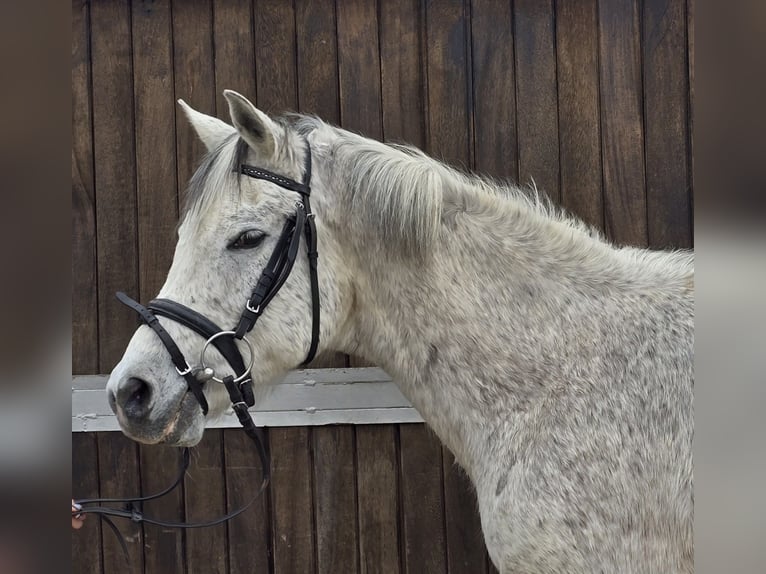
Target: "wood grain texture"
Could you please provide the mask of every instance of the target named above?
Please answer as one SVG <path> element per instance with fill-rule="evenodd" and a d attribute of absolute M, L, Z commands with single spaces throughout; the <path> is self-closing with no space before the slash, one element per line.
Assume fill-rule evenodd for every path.
<path fill-rule="evenodd" d="M 141 493 L 141 486 L 138 453 L 138 445 L 120 433 L 112 432 L 97 434 L 98 464 L 100 481 L 99 486 L 100 496 L 109 498 L 132 496 Z M 126 558 L 118 541 L 112 532 L 104 529 L 102 534 L 103 572 L 117 572 L 129 574 L 142 574 L 144 570 L 144 538 L 141 525 L 125 520 L 117 520 L 115 523 L 125 541 L 130 558 L 130 568 L 126 563 Z"/>
<path fill-rule="evenodd" d="M 395 0 L 385 3 L 385 8 L 379 11 L 379 28 L 382 126 L 383 136 L 386 141 L 398 141 L 421 147 L 425 146 L 425 72 L 422 40 L 424 27 L 421 4 L 418 0 Z"/>
<path fill-rule="evenodd" d="M 471 5 L 471 21 L 474 117 L 475 125 L 475 167 L 478 172 L 500 178 L 518 179 L 518 154 L 513 33 L 513 16 L 510 2 L 501 3 L 491 0 L 472 0 Z"/>
<path fill-rule="evenodd" d="M 144 525 L 144 574 L 161 574 L 183 572 L 184 566 L 184 536 L 182 530 L 163 528 L 151 525 Z M 146 495 L 154 494 L 168 487 L 177 478 L 182 459 L 182 450 L 174 447 L 151 445 L 139 445 L 139 458 L 141 482 L 141 492 Z M 172 521 L 184 521 L 183 491 L 179 487 L 167 495 L 144 504 L 144 511 L 147 516 Z"/>
<path fill-rule="evenodd" d="M 461 0 L 452 0 L 441 2 L 428 2 L 426 10 L 428 107 L 428 130 L 427 151 L 436 157 L 463 169 L 471 168 L 472 163 L 472 118 L 468 111 L 471 105 L 468 79 L 470 75 L 468 45 L 469 24 L 466 17 L 466 7 Z"/>
<path fill-rule="evenodd" d="M 164 283 L 173 258 L 178 210 L 175 153 L 175 125 L 172 32 L 170 0 L 143 0 L 132 2 L 133 49 L 133 79 L 135 111 L 137 206 L 140 299 L 146 302 L 156 295 Z"/>
<path fill-rule="evenodd" d="M 355 434 L 353 425 L 317 427 L 312 429 L 313 448 L 314 496 L 314 507 L 316 528 L 317 573 L 322 574 L 333 574 L 337 572 L 359 572 L 359 564 L 356 472 L 355 463 Z"/>
<path fill-rule="evenodd" d="M 486 553 L 479 515 L 475 491 L 464 471 L 456 465 L 453 454 L 443 446 L 443 468 L 447 561 L 450 574 L 483 572 L 486 568 Z"/>
<path fill-rule="evenodd" d="M 539 190 L 556 202 L 560 201 L 559 179 L 560 175 L 559 154 L 556 62 L 553 0 L 514 0 L 514 32 L 515 50 L 519 162 L 519 184 L 530 185 L 533 180 Z"/>
<path fill-rule="evenodd" d="M 643 7 L 643 89 L 645 114 L 647 219 L 649 245 L 656 248 L 691 247 L 691 209 L 688 192 L 691 186 L 689 177 L 688 122 L 687 105 L 689 94 L 687 53 L 686 20 L 686 0 L 645 0 Z"/>
<path fill-rule="evenodd" d="M 100 496 L 99 487 L 99 472 L 97 442 L 97 435 L 93 433 L 78 433 L 72 435 L 72 494 L 75 499 L 96 498 Z M 79 574 L 102 574 L 102 534 L 101 521 L 93 515 L 86 518 L 81 529 L 73 532 L 71 542 L 72 572 Z"/>
<path fill-rule="evenodd" d="M 137 250 L 136 187 L 133 104 L 130 11 L 129 3 L 116 1 L 91 3 L 91 42 L 93 101 L 93 140 L 94 152 L 98 278 L 99 350 L 99 372 L 109 372 L 122 355 L 136 325 L 134 313 L 116 300 L 114 294 L 118 289 L 138 297 L 138 255 Z"/>
<path fill-rule="evenodd" d="M 399 485 L 398 474 L 397 429 L 395 425 L 364 425 L 355 427 L 356 434 L 357 484 L 360 568 L 361 574 L 396 574 L 401 571 L 399 550 L 400 528 L 398 514 Z"/>
<path fill-rule="evenodd" d="M 337 21 L 340 112 L 341 126 L 347 129 L 377 140 L 382 139 L 381 81 L 377 10 L 377 0 L 361 0 L 353 2 L 341 2 L 337 4 Z"/>
<path fill-rule="evenodd" d="M 271 518 L 270 499 L 268 489 L 247 511 L 228 522 L 228 540 L 229 574 L 246 574 L 273 572 L 273 562 L 271 552 Z M 231 512 L 249 502 L 261 484 L 262 476 L 261 464 L 253 444 L 241 429 L 228 429 L 223 432 L 226 472 L 227 512 Z"/>
<path fill-rule="evenodd" d="M 295 0 L 297 49 L 298 99 L 299 110 L 303 113 L 316 114 L 326 121 L 337 125 L 340 121 L 339 100 L 337 39 L 335 13 L 335 2 L 331 0 Z"/>
<path fill-rule="evenodd" d="M 269 433 L 272 462 L 272 477 L 271 496 L 274 566 L 275 574 L 312 573 L 316 572 L 316 555 L 315 526 L 316 520 L 313 507 L 313 491 L 311 463 L 311 434 L 308 428 L 281 428 L 271 428 Z"/>
<path fill-rule="evenodd" d="M 600 53 L 600 80 L 603 170 L 604 176 L 605 229 L 608 236 L 617 242 L 640 246 L 647 245 L 646 198 L 644 164 L 643 100 L 641 88 L 641 61 L 639 15 L 639 8 L 636 0 L 614 0 L 599 3 Z"/>
<path fill-rule="evenodd" d="M 431 574 L 447 573 L 447 565 L 442 466 L 442 448 L 436 436 L 424 425 L 400 425 L 400 455 L 401 483 L 402 557 L 405 574 L 416 574 L 427 572 Z"/>
<path fill-rule="evenodd" d="M 97 372 L 99 342 L 98 325 L 96 223 L 94 180 L 91 95 L 90 12 L 89 3 L 82 0 L 73 0 L 72 5 L 72 166 L 72 369 L 75 374 Z"/>
<path fill-rule="evenodd" d="M 253 3 L 234 0 L 213 0 L 214 63 L 216 94 L 216 116 L 230 123 L 227 104 L 222 92 L 227 89 L 235 90 L 254 102 L 256 98 L 255 65 L 253 31 Z"/>
<path fill-rule="evenodd" d="M 604 229 L 599 94 L 598 0 L 559 0 L 556 5 L 556 29 L 561 185 L 561 203 L 565 208 L 593 226 Z"/>
<path fill-rule="evenodd" d="M 257 74 L 257 106 L 268 113 L 297 110 L 297 62 L 295 24 L 295 11 L 292 3 L 279 0 L 257 0 L 254 14 L 255 30 L 255 58 Z"/>
<path fill-rule="evenodd" d="M 175 97 L 182 99 L 195 109 L 206 114 L 215 115 L 215 97 L 216 91 L 213 49 L 213 21 L 212 0 L 196 0 L 192 2 L 175 2 L 172 7 L 173 61 L 173 74 Z M 184 193 L 189 180 L 206 151 L 204 145 L 198 139 L 181 108 L 176 103 L 175 108 L 177 174 L 179 205 L 183 204 Z"/>
<path fill-rule="evenodd" d="M 185 506 L 186 520 L 191 522 L 210 520 L 221 516 L 226 513 L 226 478 L 222 431 L 217 429 L 207 429 L 200 443 L 191 451 L 191 462 L 184 481 Z M 190 529 L 186 531 L 186 574 L 226 574 L 228 569 L 228 546 L 227 525 L 223 525 L 200 529 Z"/>

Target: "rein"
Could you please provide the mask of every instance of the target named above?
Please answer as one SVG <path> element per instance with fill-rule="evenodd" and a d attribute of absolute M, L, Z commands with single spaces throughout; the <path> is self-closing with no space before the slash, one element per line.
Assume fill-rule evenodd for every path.
<path fill-rule="evenodd" d="M 180 484 L 188 468 L 190 460 L 189 448 L 185 448 L 179 475 L 169 487 L 151 496 L 127 498 L 100 498 L 76 500 L 79 510 L 71 511 L 73 515 L 92 513 L 104 520 L 115 534 L 129 563 L 128 549 L 122 536 L 110 517 L 126 518 L 136 523 L 146 523 L 168 528 L 203 528 L 221 524 L 244 512 L 263 494 L 270 480 L 270 456 L 264 432 L 255 425 L 247 408 L 255 405 L 251 374 L 254 362 L 254 350 L 245 337 L 254 327 L 260 317 L 288 278 L 296 259 L 302 235 L 306 237 L 309 265 L 312 308 L 312 331 L 310 347 L 301 366 L 308 364 L 316 356 L 320 332 L 320 308 L 317 263 L 318 258 L 316 226 L 310 204 L 311 150 L 306 141 L 303 183 L 298 182 L 263 169 L 244 164 L 239 166 L 239 174 L 264 180 L 301 195 L 301 201 L 295 203 L 296 213 L 288 217 L 275 247 L 234 328 L 230 330 L 224 330 L 202 314 L 180 303 L 167 299 L 153 299 L 145 307 L 122 292 L 117 293 L 118 300 L 135 311 L 142 322 L 153 330 L 168 352 L 176 370 L 198 402 L 204 415 L 208 414 L 208 406 L 203 387 L 211 381 L 223 384 L 227 391 L 234 411 L 244 431 L 255 445 L 262 466 L 262 483 L 252 499 L 240 508 L 214 520 L 194 523 L 165 521 L 143 515 L 141 503 L 167 495 Z M 159 322 L 158 316 L 168 318 L 185 326 L 206 339 L 197 365 L 191 366 L 174 340 Z M 211 345 L 217 348 L 234 372 L 220 378 L 205 362 L 205 354 Z M 235 340 L 241 341 L 249 348 L 249 361 L 245 362 Z M 125 505 L 122 509 L 101 506 L 105 503 L 121 503 Z"/>

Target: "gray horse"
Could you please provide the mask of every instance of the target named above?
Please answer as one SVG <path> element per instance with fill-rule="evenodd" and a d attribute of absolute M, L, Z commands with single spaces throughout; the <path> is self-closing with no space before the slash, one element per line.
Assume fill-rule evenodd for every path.
<path fill-rule="evenodd" d="M 358 354 L 384 367 L 467 472 L 477 492 L 483 532 L 491 558 L 501 572 L 692 572 L 693 256 L 687 252 L 660 252 L 611 245 L 593 230 L 528 193 L 458 172 L 412 148 L 385 145 L 302 115 L 273 120 L 237 93 L 226 91 L 233 127 L 181 104 L 209 153 L 191 182 L 173 263 L 160 295 L 193 307 L 221 325 L 233 325 L 276 243 L 286 217 L 294 213 L 297 194 L 263 180 L 241 177 L 232 167 L 244 152 L 248 163 L 300 181 L 308 142 L 313 159 L 312 195 L 319 241 L 321 312 L 321 350 Z M 144 408 L 138 417 L 117 401 L 116 410 L 123 431 L 140 442 L 194 445 L 202 436 L 206 419 L 153 332 L 139 327 L 107 385 L 114 398 L 130 378 L 145 381 Z M 257 357 L 253 381 L 260 388 L 302 362 L 312 338 L 309 269 L 304 250 L 288 279 L 248 339 Z M 164 326 L 190 356 L 196 356 L 203 341 L 184 326 L 163 319 Z M 221 385 L 205 387 L 212 414 L 223 412 L 230 403 Z M 253 250 L 229 248 L 240 237 L 252 238 Z"/>

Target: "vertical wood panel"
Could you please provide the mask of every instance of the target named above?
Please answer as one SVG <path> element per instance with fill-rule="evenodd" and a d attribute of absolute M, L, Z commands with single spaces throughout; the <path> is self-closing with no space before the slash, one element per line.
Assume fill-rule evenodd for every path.
<path fill-rule="evenodd" d="M 518 137 L 519 147 L 519 184 L 529 185 L 533 179 L 537 188 L 555 201 L 560 201 L 559 178 L 559 154 L 556 61 L 553 1 L 549 0 L 514 0 L 514 33 L 516 66 Z"/>
<path fill-rule="evenodd" d="M 133 4 L 132 16 L 133 28 L 133 56 L 137 185 L 139 268 L 140 298 L 145 301 L 157 294 L 163 284 L 172 260 L 178 211 L 175 153 L 175 133 L 174 92 L 170 1 L 136 0 Z"/>
<path fill-rule="evenodd" d="M 638 5 L 635 0 L 612 0 L 599 2 L 600 52 L 600 81 L 604 183 L 605 225 L 607 234 L 617 242 L 641 246 L 647 244 L 646 200 L 644 168 L 643 103 L 641 87 L 640 38 Z"/>
<path fill-rule="evenodd" d="M 141 487 L 137 444 L 118 432 L 105 432 L 97 434 L 98 454 L 98 465 L 100 477 L 100 495 L 107 498 L 132 496 L 141 492 Z M 138 574 L 143 572 L 144 539 L 141 526 L 126 520 L 116 520 L 115 522 L 125 541 L 130 558 L 130 567 L 128 567 L 122 548 L 111 530 L 103 529 L 103 573 L 119 572 Z"/>
<path fill-rule="evenodd" d="M 456 465 L 453 455 L 447 448 L 443 446 L 443 467 L 446 525 L 446 537 L 448 568 L 450 574 L 481 572 L 486 569 L 486 554 L 479 516 L 477 498 L 473 487 L 464 471 Z"/>
<path fill-rule="evenodd" d="M 356 474 L 354 451 L 354 427 L 346 425 L 338 426 L 317 427 L 313 429 L 314 453 L 314 485 L 317 556 L 317 572 L 321 574 L 333 574 L 337 572 L 357 572 L 359 560 L 357 534 Z"/>
<path fill-rule="evenodd" d="M 308 428 L 294 427 L 296 428 L 272 428 L 269 433 L 272 461 L 272 485 L 271 490 L 272 524 L 274 548 L 274 573 L 281 574 L 303 573 L 310 574 L 316 572 L 316 559 L 314 533 L 315 523 L 312 501 L 312 487 L 310 445 L 310 433 Z"/>
<path fill-rule="evenodd" d="M 397 574 L 400 570 L 399 542 L 400 536 L 398 514 L 398 471 L 396 426 L 392 425 L 367 425 L 356 427 L 356 440 L 360 570 L 364 574 Z"/>
<path fill-rule="evenodd" d="M 490 0 L 473 0 L 471 5 L 473 89 L 475 128 L 475 165 L 478 172 L 502 178 L 518 179 L 514 50 L 513 45 L 513 19 L 510 2 L 497 2 Z"/>
<path fill-rule="evenodd" d="M 98 321 L 95 205 L 92 132 L 89 3 L 81 0 L 73 0 L 72 7 L 72 188 L 72 367 L 74 375 L 98 372 Z"/>
<path fill-rule="evenodd" d="M 267 573 L 273 571 L 273 563 L 271 555 L 271 520 L 268 489 L 247 511 L 231 520 L 228 525 L 228 534 L 229 574 Z M 262 478 L 261 464 L 254 446 L 245 433 L 239 429 L 227 429 L 223 431 L 226 466 L 227 513 L 233 511 L 249 501 L 260 486 Z"/>
<path fill-rule="evenodd" d="M 237 91 L 252 101 L 256 99 L 256 90 L 253 33 L 253 8 L 251 2 L 232 0 L 214 0 L 213 12 L 214 16 L 213 28 L 214 32 L 214 39 L 216 98 L 216 115 L 230 123 L 227 104 L 222 92 L 227 89 Z"/>
<path fill-rule="evenodd" d="M 144 547 L 145 574 L 161 574 L 183 572 L 184 564 L 183 531 L 176 529 L 163 528 L 152 525 L 144 525 Z M 141 483 L 141 492 L 145 495 L 154 494 L 168 487 L 177 477 L 182 459 L 182 450 L 174 447 L 151 445 L 139 445 L 139 456 Z M 180 521 L 184 520 L 182 489 L 178 488 L 164 497 L 145 503 L 144 508 L 146 515 L 170 521 Z"/>
<path fill-rule="evenodd" d="M 645 0 L 643 12 L 643 63 L 646 139 L 646 177 L 648 240 L 650 246 L 662 248 L 675 247 L 689 247 L 691 243 L 691 217 L 688 193 L 684 193 L 690 188 L 688 162 L 688 121 L 686 104 L 688 97 L 686 44 L 686 19 L 685 0 Z"/>
<path fill-rule="evenodd" d="M 79 499 L 99 497 L 99 473 L 97 443 L 97 435 L 93 433 L 72 433 L 72 496 Z M 102 570 L 101 541 L 101 522 L 96 515 L 87 516 L 81 529 L 72 533 L 72 571 L 78 574 L 100 574 Z"/>
<path fill-rule="evenodd" d="M 354 2 L 341 2 L 337 4 L 338 61 L 340 92 L 340 112 L 341 124 L 344 128 L 378 140 L 382 139 L 382 128 L 380 58 L 378 35 L 377 6 L 376 0 L 361 0 Z"/>
<path fill-rule="evenodd" d="M 255 14 L 255 52 L 257 75 L 257 106 L 265 112 L 282 112 L 286 110 L 297 110 L 296 44 L 295 23 L 295 11 L 292 3 L 279 0 L 257 0 Z"/>
<path fill-rule="evenodd" d="M 213 23 L 212 0 L 196 0 L 193 2 L 177 1 L 172 5 L 173 17 L 173 56 L 175 95 L 200 112 L 215 115 L 215 96 L 216 90 L 213 51 Z M 180 198 L 205 151 L 204 145 L 200 142 L 180 107 L 175 104 L 176 128 L 177 178 Z"/>
<path fill-rule="evenodd" d="M 121 356 L 137 324 L 133 313 L 114 298 L 115 291 L 123 290 L 134 296 L 138 296 L 137 263 L 137 234 L 135 186 L 134 109 L 133 105 L 130 8 L 126 2 L 113 1 L 91 3 L 92 72 L 93 99 L 95 188 L 96 196 L 96 222 L 98 253 L 98 304 L 100 343 L 99 348 L 99 372 L 109 372 Z"/>
<path fill-rule="evenodd" d="M 442 448 L 436 436 L 424 425 L 408 425 L 404 424 L 400 426 L 401 464 L 401 511 L 403 541 L 402 546 L 404 570 L 407 574 L 418 574 L 424 572 L 431 574 L 447 573 L 444 502 L 442 488 Z"/>
<path fill-rule="evenodd" d="M 603 206 L 600 121 L 599 104 L 598 17 L 597 0 L 558 0 L 556 10 L 556 30 L 561 175 L 561 202 L 564 207 L 588 223 L 603 229 Z"/>
<path fill-rule="evenodd" d="M 469 24 L 466 20 L 465 7 L 461 0 L 427 3 L 426 18 L 428 46 L 427 63 L 428 109 L 428 153 L 464 169 L 471 166 L 472 148 L 471 118 L 469 113 L 468 72 L 468 57 L 467 51 Z"/>
<path fill-rule="evenodd" d="M 221 516 L 226 513 L 226 486 L 225 463 L 223 455 L 222 429 L 207 429 L 199 444 L 192 450 L 191 462 L 184 481 L 185 505 L 186 520 L 191 522 L 210 520 Z M 190 529 L 186 531 L 186 573 L 191 574 L 227 574 L 227 549 L 228 545 L 227 526 L 223 525 L 200 529 Z"/>
<path fill-rule="evenodd" d="M 688 85 L 689 87 L 686 101 L 688 124 L 688 132 L 687 136 L 689 159 L 688 157 L 689 173 L 689 192 L 688 197 L 690 205 L 690 210 L 693 216 L 694 208 L 694 180 L 695 176 L 694 165 L 694 105 L 695 77 L 694 73 L 695 67 L 695 4 L 694 0 L 686 0 L 687 16 L 686 27 L 687 25 L 687 41 Z M 690 242 L 693 247 L 694 244 L 694 218 L 692 217 L 690 233 Z"/>
<path fill-rule="evenodd" d="M 385 2 L 385 8 L 380 9 L 380 45 L 382 128 L 384 138 L 388 141 L 404 142 L 423 148 L 425 144 L 425 87 L 424 66 L 421 44 L 423 33 L 423 23 L 419 0 L 396 0 L 392 2 Z"/>
<path fill-rule="evenodd" d="M 337 41 L 335 19 L 335 2 L 331 0 L 295 0 L 298 73 L 298 98 L 299 110 L 304 113 L 316 114 L 329 123 L 338 124 L 340 120 L 339 107 L 337 59 Z"/>

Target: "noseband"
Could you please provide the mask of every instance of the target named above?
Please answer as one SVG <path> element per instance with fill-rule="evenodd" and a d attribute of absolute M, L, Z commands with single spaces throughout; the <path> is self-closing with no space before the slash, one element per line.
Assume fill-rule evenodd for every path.
<path fill-rule="evenodd" d="M 233 409 L 246 434 L 255 443 L 261 463 L 263 476 L 261 485 L 254 497 L 243 507 L 216 520 L 198 523 L 182 523 L 162 521 L 143 516 L 139 503 L 161 497 L 170 492 L 181 482 L 189 463 L 188 449 L 184 449 L 184 456 L 180 475 L 170 487 L 154 495 L 129 499 L 90 499 L 76 501 L 80 506 L 108 502 L 121 502 L 127 505 L 125 509 L 116 509 L 99 506 L 74 510 L 72 514 L 93 513 L 100 515 L 117 535 L 127 559 L 127 547 L 108 516 L 124 518 L 171 528 L 198 528 L 220 524 L 243 512 L 263 493 L 270 479 L 270 458 L 267 443 L 261 430 L 256 427 L 248 410 L 255 402 L 252 386 L 253 348 L 245 337 L 252 329 L 287 279 L 293 267 L 299 249 L 302 233 L 306 238 L 309 266 L 312 308 L 312 330 L 310 347 L 301 366 L 308 364 L 316 355 L 320 332 L 320 306 L 317 267 L 318 256 L 316 226 L 310 204 L 311 150 L 306 141 L 303 184 L 263 169 L 244 164 L 239 166 L 239 174 L 267 181 L 301 195 L 301 201 L 295 203 L 295 213 L 286 219 L 277 243 L 234 328 L 226 331 L 204 315 L 180 303 L 167 299 L 153 299 L 145 307 L 122 292 L 117 293 L 118 300 L 135 311 L 143 322 L 154 331 L 168 352 L 177 372 L 186 382 L 188 389 L 198 401 L 204 415 L 209 411 L 203 387 L 211 381 L 223 384 L 229 395 Z M 187 327 L 205 339 L 198 362 L 191 366 L 174 340 L 162 326 L 157 316 L 170 319 Z M 211 345 L 217 349 L 234 371 L 230 374 L 220 377 L 205 361 L 205 354 Z M 248 362 L 244 360 L 235 340 L 243 341 L 249 350 Z"/>

